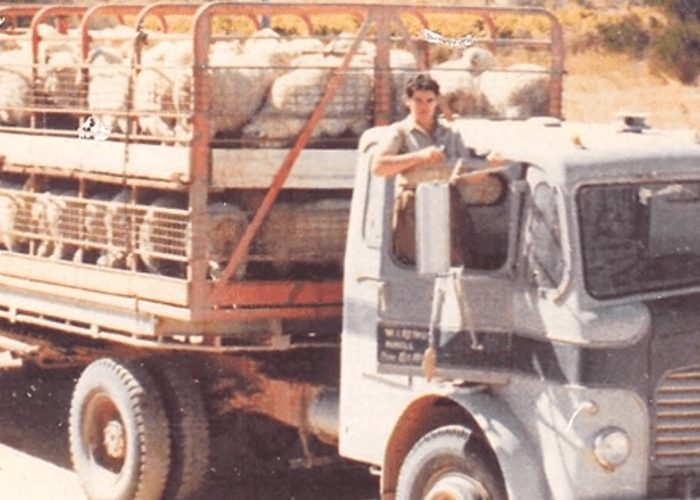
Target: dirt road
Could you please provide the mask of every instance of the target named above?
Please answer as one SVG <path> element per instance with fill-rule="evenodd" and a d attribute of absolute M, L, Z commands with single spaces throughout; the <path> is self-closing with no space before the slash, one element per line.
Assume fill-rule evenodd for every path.
<path fill-rule="evenodd" d="M 80 373 L 75 370 L 56 370 L 27 373 L 0 370 L 0 497 L 4 500 L 85 500 L 76 476 L 71 470 L 67 438 L 67 416 L 74 379 Z M 264 500 L 318 500 L 332 498 L 340 500 L 363 500 L 375 498 L 378 486 L 375 478 L 368 475 L 366 467 L 345 464 L 313 470 L 286 471 L 279 467 L 259 470 L 243 475 L 237 467 L 228 467 L 226 457 L 216 456 L 224 447 L 214 444 L 210 479 L 201 498 L 208 500 L 259 499 Z M 231 442 L 231 435 L 220 435 L 218 439 Z"/>

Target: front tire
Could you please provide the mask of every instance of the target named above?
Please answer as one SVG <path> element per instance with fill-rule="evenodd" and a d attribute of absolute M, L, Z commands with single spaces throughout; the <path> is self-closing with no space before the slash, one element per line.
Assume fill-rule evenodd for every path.
<path fill-rule="evenodd" d="M 160 498 L 163 492 L 170 465 L 170 437 L 166 421 L 166 414 L 159 389 L 147 371 L 135 362 L 102 359 L 92 363 L 85 369 L 76 385 L 71 402 L 69 425 L 70 449 L 74 466 L 88 498 L 104 500 L 152 500 Z"/>
<path fill-rule="evenodd" d="M 488 448 L 481 444 L 469 429 L 458 425 L 448 425 L 429 432 L 415 444 L 407 456 L 400 470 L 396 500 L 508 500 L 503 484 L 489 458 Z"/>

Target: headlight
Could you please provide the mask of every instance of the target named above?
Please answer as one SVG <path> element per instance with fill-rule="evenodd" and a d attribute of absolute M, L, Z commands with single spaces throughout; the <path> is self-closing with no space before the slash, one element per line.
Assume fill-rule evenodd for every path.
<path fill-rule="evenodd" d="M 594 441 L 594 454 L 601 466 L 608 470 L 612 470 L 623 464 L 630 454 L 631 448 L 631 444 L 630 439 L 626 432 L 619 428 L 613 427 L 609 427 L 599 432 Z"/>

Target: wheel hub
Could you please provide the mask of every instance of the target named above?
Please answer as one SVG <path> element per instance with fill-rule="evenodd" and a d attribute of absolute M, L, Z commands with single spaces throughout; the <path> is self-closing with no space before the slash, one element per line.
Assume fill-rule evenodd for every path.
<path fill-rule="evenodd" d="M 119 421 L 111 420 L 104 426 L 103 437 L 103 442 L 105 450 L 108 456 L 115 459 L 121 459 L 125 457 L 125 431 L 123 426 Z"/>
<path fill-rule="evenodd" d="M 454 472 L 443 476 L 435 482 L 425 496 L 425 500 L 490 500 L 491 497 L 486 489 L 479 481 L 465 474 Z"/>

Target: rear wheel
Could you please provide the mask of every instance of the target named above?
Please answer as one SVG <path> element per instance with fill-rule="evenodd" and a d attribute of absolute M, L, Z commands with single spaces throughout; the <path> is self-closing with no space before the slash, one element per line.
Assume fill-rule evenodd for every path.
<path fill-rule="evenodd" d="M 187 368 L 177 363 L 175 359 L 156 360 L 149 368 L 159 386 L 164 399 L 171 435 L 171 466 L 163 500 L 184 500 L 191 499 L 204 483 L 209 466 L 210 442 L 208 419 L 202 392 Z"/>
<path fill-rule="evenodd" d="M 69 425 L 70 446 L 73 463 L 88 498 L 104 500 L 151 500 L 160 498 L 163 492 L 170 464 L 170 438 L 167 426 L 163 425 L 166 415 L 159 389 L 149 374 L 138 363 L 104 359 L 94 362 L 85 369 L 76 385 L 71 402 Z"/>
<path fill-rule="evenodd" d="M 470 429 L 457 425 L 449 425 L 431 431 L 417 442 L 406 457 L 400 471 L 396 496 L 397 500 L 506 500 L 507 496 L 501 480 L 488 459 L 487 448 L 479 443 L 472 437 Z"/>

